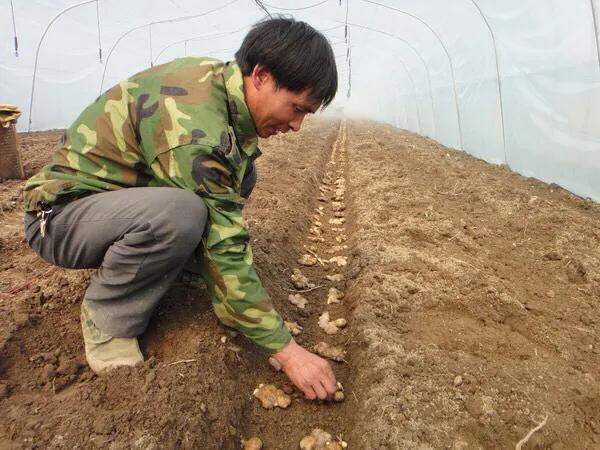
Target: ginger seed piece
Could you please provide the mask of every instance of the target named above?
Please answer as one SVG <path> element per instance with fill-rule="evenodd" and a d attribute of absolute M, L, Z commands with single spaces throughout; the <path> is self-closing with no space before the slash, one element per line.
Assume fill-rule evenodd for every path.
<path fill-rule="evenodd" d="M 290 294 L 288 297 L 288 301 L 294 305 L 301 309 L 304 309 L 308 303 L 308 300 L 301 295 L 299 294 Z"/>
<path fill-rule="evenodd" d="M 304 254 L 298 259 L 298 263 L 305 266 L 312 266 L 316 265 L 318 261 L 316 257 L 312 255 L 308 254 Z"/>
<path fill-rule="evenodd" d="M 291 404 L 291 400 L 290 396 L 286 394 L 282 390 L 271 384 L 263 385 L 265 384 L 260 384 L 258 388 L 253 391 L 253 396 L 258 399 L 264 409 L 271 409 L 278 407 L 285 409 Z"/>
<path fill-rule="evenodd" d="M 327 261 L 330 263 L 334 263 L 338 265 L 339 266 L 345 266 L 347 263 L 347 257 L 343 256 L 336 256 L 331 258 Z"/>
<path fill-rule="evenodd" d="M 246 440 L 242 439 L 241 443 L 242 445 L 242 450 L 261 450 L 263 447 L 263 443 L 261 439 L 257 437 L 253 437 Z"/>
<path fill-rule="evenodd" d="M 315 287 L 314 283 L 309 282 L 308 278 L 299 270 L 301 269 L 294 268 L 291 277 L 293 284 L 296 289 L 311 289 Z"/>
<path fill-rule="evenodd" d="M 326 279 L 333 282 L 340 282 L 344 280 L 344 276 L 341 274 L 335 274 L 331 275 L 326 275 Z M 339 298 L 342 298 L 343 297 L 343 293 L 342 296 Z M 331 290 L 330 288 L 330 292 L 331 294 Z"/>
<path fill-rule="evenodd" d="M 303 331 L 303 327 L 298 324 L 297 322 L 293 321 L 284 321 L 285 324 L 290 333 L 294 336 L 298 336 Z"/>
<path fill-rule="evenodd" d="M 313 349 L 317 354 L 323 357 L 339 362 L 343 362 L 347 353 L 340 347 L 330 345 L 324 342 L 320 342 L 314 346 Z"/>

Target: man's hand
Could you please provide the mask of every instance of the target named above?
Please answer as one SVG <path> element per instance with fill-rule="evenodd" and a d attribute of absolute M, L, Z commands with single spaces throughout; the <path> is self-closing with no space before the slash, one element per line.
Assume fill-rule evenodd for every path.
<path fill-rule="evenodd" d="M 283 370 L 294 385 L 301 390 L 308 399 L 313 400 L 317 398 L 324 400 L 334 394 L 336 390 L 336 379 L 330 364 L 324 359 L 308 351 L 299 345 L 292 339 L 289 344 L 273 356 L 280 364 Z"/>

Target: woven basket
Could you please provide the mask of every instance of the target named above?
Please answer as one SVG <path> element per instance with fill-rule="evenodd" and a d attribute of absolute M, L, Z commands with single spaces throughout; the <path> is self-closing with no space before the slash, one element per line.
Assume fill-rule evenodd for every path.
<path fill-rule="evenodd" d="M 21 159 L 17 144 L 17 136 L 16 127 L 13 122 L 9 127 L 4 127 L 0 126 L 0 181 L 7 179 L 24 179 L 24 174 Z"/>

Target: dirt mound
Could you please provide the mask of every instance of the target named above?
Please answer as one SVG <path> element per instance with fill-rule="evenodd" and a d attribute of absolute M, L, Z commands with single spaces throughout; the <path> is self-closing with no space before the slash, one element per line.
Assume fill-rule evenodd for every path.
<path fill-rule="evenodd" d="M 250 229 L 257 272 L 301 344 L 335 357 L 332 363 L 344 390 L 345 403 L 306 402 L 268 362 L 266 356 L 242 338 L 229 336 L 216 320 L 204 290 L 181 284 L 170 290 L 140 342 L 147 361 L 140 367 L 120 369 L 98 378 L 84 364 L 78 308 L 91 272 L 53 268 L 37 258 L 22 240 L 21 182 L 0 183 L 0 438 L 0 448 L 240 448 L 241 438 L 259 437 L 267 448 L 293 449 L 317 427 L 328 432 L 336 442 L 347 441 L 350 448 L 511 448 L 547 416 L 545 425 L 533 434 L 524 448 L 596 448 L 600 443 L 598 323 L 600 208 L 557 187 L 524 178 L 419 137 L 372 122 L 310 120 L 300 134 L 281 136 L 262 142 L 263 157 L 258 160 L 258 183 L 245 212 Z M 26 170 L 31 174 L 45 162 L 60 132 L 21 135 Z M 252 393 L 261 384 L 273 384 L 292 400 L 288 408 L 263 409 Z M 304 309 L 292 304 L 287 297 L 298 294 L 307 299 Z"/>
<path fill-rule="evenodd" d="M 355 329 L 360 330 L 358 347 L 349 357 L 353 361 L 354 389 L 361 392 L 359 414 L 350 419 L 358 433 L 358 448 L 478 448 L 512 448 L 527 432 L 547 416 L 547 424 L 534 434 L 525 448 L 597 448 L 600 444 L 598 369 L 600 365 L 597 328 L 599 322 L 600 274 L 600 207 L 557 188 L 523 177 L 423 139 L 388 127 L 353 123 L 348 125 L 349 185 L 352 196 L 354 269 L 361 270 L 349 289 Z"/>

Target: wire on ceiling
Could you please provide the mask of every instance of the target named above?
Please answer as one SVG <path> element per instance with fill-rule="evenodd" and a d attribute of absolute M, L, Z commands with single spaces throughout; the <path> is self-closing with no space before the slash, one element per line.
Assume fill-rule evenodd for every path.
<path fill-rule="evenodd" d="M 259 8 L 270 18 L 272 18 L 272 16 L 266 7 L 264 3 L 260 0 L 254 0 L 254 1 Z"/>
<path fill-rule="evenodd" d="M 325 3 L 330 0 L 323 0 L 314 4 L 305 6 L 303 7 L 291 8 L 279 7 L 262 2 L 261 2 L 263 5 L 273 9 L 288 11 L 296 11 L 309 9 L 320 6 L 321 5 Z"/>
<path fill-rule="evenodd" d="M 18 40 L 17 35 L 15 18 L 14 11 L 13 0 L 10 0 L 10 4 L 12 17 L 14 36 L 14 39 L 15 57 L 19 57 L 18 46 Z"/>

